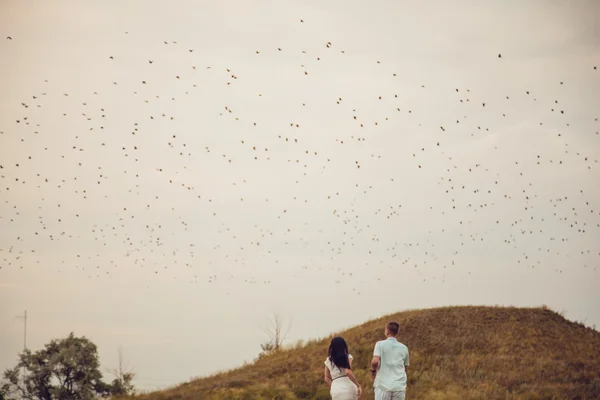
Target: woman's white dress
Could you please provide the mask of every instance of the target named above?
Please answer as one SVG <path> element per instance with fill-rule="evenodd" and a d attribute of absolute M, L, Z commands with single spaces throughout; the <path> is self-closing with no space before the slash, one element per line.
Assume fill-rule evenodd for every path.
<path fill-rule="evenodd" d="M 332 382 L 330 392 L 333 400 L 357 400 L 358 396 L 356 385 L 347 377 L 344 370 L 339 368 L 333 364 L 331 360 L 327 357 L 325 364 L 329 370 L 332 378 Z M 349 359 L 353 359 L 351 355 L 348 355 Z"/>

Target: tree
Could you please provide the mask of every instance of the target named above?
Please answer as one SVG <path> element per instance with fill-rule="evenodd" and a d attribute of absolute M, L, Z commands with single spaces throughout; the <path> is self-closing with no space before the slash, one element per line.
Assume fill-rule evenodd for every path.
<path fill-rule="evenodd" d="M 33 352 L 28 349 L 19 354 L 19 361 L 15 367 L 4 372 L 4 378 L 6 382 L 2 387 L 3 396 L 8 399 L 15 398 L 30 400 L 91 400 L 100 396 L 105 397 L 115 394 L 118 389 L 115 385 L 108 384 L 102 381 L 102 375 L 99 369 L 99 361 L 96 345 L 84 337 L 75 337 L 72 332 L 66 339 L 55 339 L 45 345 L 44 349 Z M 21 377 L 21 368 L 25 371 Z"/>
<path fill-rule="evenodd" d="M 280 350 L 291 329 L 291 320 L 284 329 L 284 320 L 279 313 L 273 313 L 271 317 L 267 322 L 266 326 L 262 328 L 263 332 L 268 336 L 268 341 L 262 344 L 261 345 L 262 352 L 261 355 L 266 355 Z"/>
<path fill-rule="evenodd" d="M 115 377 L 112 382 L 112 390 L 111 394 L 116 395 L 131 395 L 135 394 L 135 388 L 132 382 L 135 376 L 135 372 L 129 368 L 124 358 L 122 348 L 119 348 L 118 353 L 118 368 L 108 370 L 108 372 L 112 374 Z"/>

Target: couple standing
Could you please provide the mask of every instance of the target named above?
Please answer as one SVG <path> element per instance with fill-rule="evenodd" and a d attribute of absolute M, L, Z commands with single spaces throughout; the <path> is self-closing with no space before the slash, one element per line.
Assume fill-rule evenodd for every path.
<path fill-rule="evenodd" d="M 371 373 L 374 380 L 374 385 L 375 400 L 404 400 L 407 386 L 407 376 L 406 372 L 409 364 L 409 353 L 407 347 L 396 339 L 399 329 L 399 324 L 395 322 L 389 322 L 385 329 L 386 340 L 379 341 L 376 343 L 371 364 Z M 361 397 L 362 389 L 351 369 L 353 357 L 349 354 L 347 345 L 343 337 L 334 337 L 329 348 L 329 355 L 325 362 L 324 377 L 326 382 L 330 387 L 330 393 L 333 400 L 355 400 Z"/>

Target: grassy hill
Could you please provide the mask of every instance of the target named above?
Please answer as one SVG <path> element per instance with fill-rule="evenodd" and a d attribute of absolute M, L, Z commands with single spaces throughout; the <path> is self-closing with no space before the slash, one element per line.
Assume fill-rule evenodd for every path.
<path fill-rule="evenodd" d="M 354 356 L 354 372 L 365 390 L 362 399 L 373 400 L 372 384 L 368 368 L 375 342 L 382 339 L 383 326 L 389 319 L 400 322 L 399 340 L 409 347 L 411 354 L 407 399 L 600 399 L 600 332 L 567 320 L 553 311 L 542 308 L 466 307 L 443 308 L 408 311 L 387 316 L 341 332 Z M 285 350 L 261 359 L 253 364 L 213 376 L 192 381 L 173 388 L 140 396 L 139 400 L 245 399 L 329 399 L 328 388 L 323 382 L 323 366 L 330 337 L 293 349 Z"/>

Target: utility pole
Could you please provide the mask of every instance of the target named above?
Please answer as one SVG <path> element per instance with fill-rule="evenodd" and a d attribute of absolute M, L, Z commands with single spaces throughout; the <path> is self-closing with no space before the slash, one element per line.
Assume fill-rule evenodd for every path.
<path fill-rule="evenodd" d="M 23 316 L 17 316 L 16 318 L 25 320 L 24 321 L 24 352 L 27 348 L 26 344 L 27 330 L 27 310 L 25 310 Z M 23 383 L 25 379 L 25 367 L 23 367 L 22 375 Z"/>
<path fill-rule="evenodd" d="M 23 316 L 17 316 L 16 318 L 25 320 L 24 321 L 24 350 L 28 349 L 27 348 L 26 344 L 27 330 L 27 311 L 26 309 Z"/>

